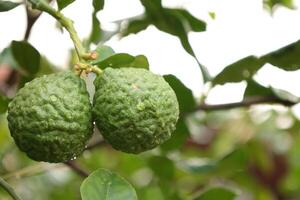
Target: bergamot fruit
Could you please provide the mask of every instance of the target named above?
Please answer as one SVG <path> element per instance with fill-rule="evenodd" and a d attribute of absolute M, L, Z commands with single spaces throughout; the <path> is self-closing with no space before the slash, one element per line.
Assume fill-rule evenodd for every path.
<path fill-rule="evenodd" d="M 169 139 L 175 128 L 179 113 L 178 103 L 175 93 L 166 81 L 162 77 L 144 69 L 130 68 L 123 68 L 117 69 L 107 68 L 94 80 L 95 90 L 93 113 L 97 126 L 105 139 L 116 149 L 129 153 L 138 153 L 152 149 Z"/>
<path fill-rule="evenodd" d="M 77 156 L 82 153 L 88 140 L 92 134 L 93 128 L 91 105 L 85 83 L 82 79 L 70 71 L 44 76 L 33 80 L 25 85 L 16 95 L 9 105 L 8 110 L 8 119 L 10 132 L 20 150 L 24 151 L 32 160 L 51 162 L 61 162 L 69 160 Z"/>

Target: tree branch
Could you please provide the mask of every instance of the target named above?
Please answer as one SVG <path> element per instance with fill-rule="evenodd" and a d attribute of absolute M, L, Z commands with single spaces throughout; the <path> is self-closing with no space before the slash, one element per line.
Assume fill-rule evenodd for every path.
<path fill-rule="evenodd" d="M 22 200 L 15 192 L 13 188 L 4 180 L 0 177 L 0 185 L 4 190 L 8 192 L 11 197 L 15 200 Z"/>
<path fill-rule="evenodd" d="M 68 161 L 63 163 L 69 167 L 80 176 L 86 178 L 84 177 L 88 177 L 89 173 L 82 169 L 76 162 L 72 161 Z"/>
<path fill-rule="evenodd" d="M 217 104 L 213 105 L 207 104 L 201 104 L 199 105 L 194 109 L 187 113 L 190 113 L 202 110 L 203 111 L 223 110 L 231 109 L 241 107 L 249 107 L 253 105 L 262 104 L 268 104 L 272 103 L 279 104 L 286 106 L 292 106 L 296 104 L 297 103 L 290 101 L 277 98 L 279 97 L 275 97 L 269 96 L 271 97 L 254 97 L 248 98 L 240 102 L 231 103 L 225 104 Z"/>

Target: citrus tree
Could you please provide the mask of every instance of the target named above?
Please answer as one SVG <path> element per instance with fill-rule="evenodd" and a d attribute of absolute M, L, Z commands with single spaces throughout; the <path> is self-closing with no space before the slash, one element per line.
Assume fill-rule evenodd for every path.
<path fill-rule="evenodd" d="M 27 28 L 22 41 L 13 41 L 0 53 L 1 78 L 0 115 L 0 187 L 0 199 L 60 200 L 64 199 L 103 200 L 107 199 L 118 200 L 157 200 L 164 199 L 169 200 L 186 199 L 190 200 L 277 199 L 297 199 L 300 194 L 300 167 L 299 156 L 300 150 L 299 121 L 290 108 L 299 103 L 299 98 L 285 91 L 262 85 L 252 78 L 266 63 L 287 71 L 294 71 L 300 69 L 300 42 L 298 41 L 259 57 L 251 54 L 227 66 L 217 76 L 212 77 L 206 68 L 196 56 L 188 37 L 189 32 L 201 32 L 206 30 L 206 23 L 182 8 L 170 8 L 163 6 L 161 0 L 139 0 L 144 8 L 144 14 L 115 22 L 118 28 L 115 32 L 103 29 L 97 15 L 104 7 L 105 0 L 93 0 L 92 25 L 92 30 L 88 38 L 79 38 L 71 20 L 61 11 L 76 0 L 26 0 L 20 3 L 0 0 L 0 12 L 7 12 L 19 6 L 25 6 L 27 15 Z M 116 52 L 105 44 L 111 37 L 117 35 L 125 37 L 131 34 L 136 34 L 150 26 L 154 26 L 161 31 L 177 37 L 183 49 L 196 60 L 201 72 L 199 76 L 207 87 L 200 99 L 196 99 L 190 90 L 174 75 L 156 75 L 149 70 L 149 62 L 145 55 L 131 55 L 125 52 Z M 28 41 L 33 26 L 43 12 L 53 17 L 68 34 L 75 47 L 71 52 L 69 69 L 65 70 L 55 66 L 32 45 Z M 242 101 L 228 104 L 206 104 L 206 98 L 212 88 L 228 83 L 237 83 L 243 81 L 247 83 Z M 277 6 L 293 7 L 292 0 L 264 0 L 264 6 L 271 12 Z M 258 109 L 257 104 L 265 104 L 267 109 Z M 1 34 L 9 34 L 3 29 Z"/>

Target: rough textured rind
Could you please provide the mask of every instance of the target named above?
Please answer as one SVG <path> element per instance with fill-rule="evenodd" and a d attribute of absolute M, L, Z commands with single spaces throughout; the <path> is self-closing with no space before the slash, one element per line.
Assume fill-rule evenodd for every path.
<path fill-rule="evenodd" d="M 152 149 L 169 139 L 175 128 L 179 113 L 177 98 L 174 92 L 167 82 L 160 76 L 152 73 L 144 69 L 128 68 L 122 68 L 118 69 L 106 68 L 103 73 L 96 78 L 94 82 L 96 90 L 94 98 L 93 116 L 99 129 L 103 136 L 115 149 L 130 153 L 138 153 Z"/>
<path fill-rule="evenodd" d="M 36 79 L 28 83 L 21 89 L 10 103 L 8 109 L 8 119 L 10 132 L 20 150 L 24 151 L 32 160 L 51 162 L 61 162 L 69 160 L 81 154 L 88 140 L 92 134 L 93 128 L 91 105 L 86 87 L 85 82 L 73 73 L 69 71 L 44 76 Z"/>

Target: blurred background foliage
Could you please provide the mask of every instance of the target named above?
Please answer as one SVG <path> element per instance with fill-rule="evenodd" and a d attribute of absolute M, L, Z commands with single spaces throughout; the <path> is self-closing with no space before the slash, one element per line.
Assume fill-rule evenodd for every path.
<path fill-rule="evenodd" d="M 99 168 L 106 168 L 118 173 L 129 181 L 136 190 L 140 200 L 179 200 L 183 199 L 206 200 L 249 200 L 253 199 L 264 200 L 300 199 L 300 123 L 290 108 L 298 103 L 299 99 L 286 91 L 264 87 L 252 79 L 253 75 L 267 63 L 288 71 L 298 70 L 300 66 L 300 50 L 299 41 L 281 48 L 260 57 L 250 55 L 235 62 L 227 67 L 214 78 L 210 76 L 206 69 L 196 57 L 188 38 L 188 33 L 205 31 L 207 24 L 182 8 L 164 8 L 160 0 L 140 0 L 146 11 L 143 15 L 118 21 L 117 31 L 107 31 L 102 29 L 97 14 L 104 7 L 104 1 L 93 0 L 94 11 L 92 15 L 93 25 L 90 37 L 84 40 L 85 47 L 89 49 L 92 43 L 98 45 L 97 50 L 101 56 L 95 63 L 102 68 L 107 67 L 107 63 L 113 64 L 113 67 L 127 67 L 137 64 L 148 69 L 148 59 L 142 55 L 117 54 L 109 47 L 102 45 L 116 33 L 123 37 L 133 33 L 135 34 L 153 25 L 163 32 L 176 36 L 187 53 L 195 58 L 201 70 L 203 79 L 210 88 L 224 83 L 246 81 L 247 85 L 242 102 L 220 105 L 205 105 L 205 93 L 200 99 L 196 99 L 190 90 L 173 75 L 164 76 L 176 93 L 180 106 L 181 115 L 172 138 L 160 147 L 138 155 L 127 154 L 116 151 L 103 141 L 99 134 L 95 134 L 83 155 L 71 162 L 86 171 L 91 172 Z M 84 178 L 66 164 L 51 164 L 32 161 L 19 151 L 10 136 L 7 125 L 6 114 L 7 105 L 18 89 L 33 78 L 62 70 L 55 66 L 26 41 L 35 22 L 41 15 L 27 8 L 28 27 L 23 41 L 12 41 L 11 45 L 1 51 L 0 58 L 0 148 L 0 176 L 11 184 L 25 200 L 67 200 L 80 199 L 79 188 Z M 263 0 L 267 10 L 274 12 L 279 5 L 294 9 L 292 0 Z M 0 0 L 0 12 L 9 11 L 20 4 Z M 74 1 L 57 0 L 58 9 L 63 9 Z M 93 93 L 92 81 L 94 77 L 90 74 L 86 79 L 91 93 Z M 4 191 L 0 189 L 0 200 L 11 199 Z M 77 63 L 72 50 L 70 63 Z M 265 104 L 253 106 L 255 104 Z"/>

